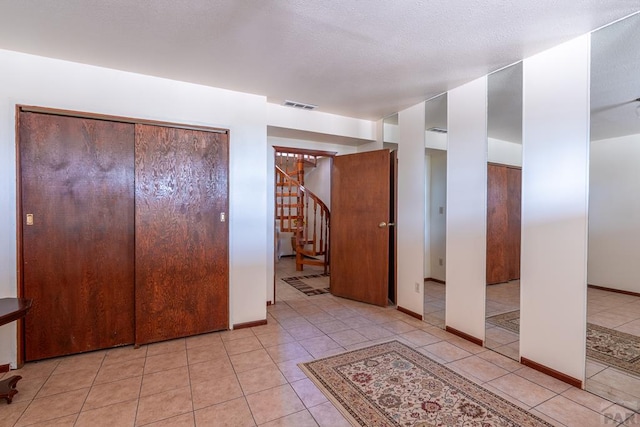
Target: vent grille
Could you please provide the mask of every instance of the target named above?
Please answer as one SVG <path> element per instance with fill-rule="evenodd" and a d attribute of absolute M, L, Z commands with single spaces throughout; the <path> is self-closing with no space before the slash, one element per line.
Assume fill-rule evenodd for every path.
<path fill-rule="evenodd" d="M 302 109 L 305 110 L 313 110 L 318 107 L 316 105 L 299 102 L 287 100 L 282 104 L 285 106 Z"/>
<path fill-rule="evenodd" d="M 428 128 L 427 131 L 439 133 L 445 134 L 448 132 L 447 129 L 442 128 L 438 127 L 430 127 L 432 128 Z"/>

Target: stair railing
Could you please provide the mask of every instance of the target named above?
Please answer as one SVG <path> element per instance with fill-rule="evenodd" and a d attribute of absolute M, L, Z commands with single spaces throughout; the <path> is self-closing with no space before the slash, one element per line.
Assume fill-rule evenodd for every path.
<path fill-rule="evenodd" d="M 329 264 L 329 240 L 330 212 L 326 205 L 320 198 L 289 175 L 281 167 L 276 166 L 276 216 L 280 221 L 281 232 L 293 232 L 295 242 L 297 270 L 302 270 L 302 264 L 317 265 L 322 265 L 326 274 Z M 305 255 L 312 257 L 323 256 L 323 260 L 316 260 L 305 258 Z"/>

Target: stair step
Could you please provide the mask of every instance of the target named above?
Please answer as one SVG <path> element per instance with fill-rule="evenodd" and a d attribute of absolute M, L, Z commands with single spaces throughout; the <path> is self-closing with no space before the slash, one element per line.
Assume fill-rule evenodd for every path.
<path fill-rule="evenodd" d="M 291 184 L 287 182 L 278 182 L 277 181 L 276 186 L 281 187 L 286 187 L 297 188 L 297 185 Z"/>

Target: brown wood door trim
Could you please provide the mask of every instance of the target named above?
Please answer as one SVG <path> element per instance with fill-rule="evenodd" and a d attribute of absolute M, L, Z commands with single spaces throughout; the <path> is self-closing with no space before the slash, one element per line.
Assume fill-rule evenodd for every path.
<path fill-rule="evenodd" d="M 84 112 L 35 106 L 17 105 L 18 111 L 23 112 L 30 112 L 54 115 L 75 117 L 80 118 L 86 118 L 98 120 L 136 124 L 143 124 L 147 125 L 200 131 L 229 134 L 229 129 L 218 128 L 206 126 L 185 124 L 172 122 L 159 121 L 148 119 L 125 117 L 127 116 L 118 116 L 95 113 Z"/>

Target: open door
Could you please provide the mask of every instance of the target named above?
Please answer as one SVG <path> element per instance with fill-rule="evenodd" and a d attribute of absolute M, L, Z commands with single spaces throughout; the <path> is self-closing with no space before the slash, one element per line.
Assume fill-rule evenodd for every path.
<path fill-rule="evenodd" d="M 334 295 L 380 306 L 387 306 L 390 287 L 396 285 L 390 281 L 390 254 L 395 254 L 390 248 L 390 234 L 389 226 L 393 226 L 391 215 L 391 170 L 390 151 L 382 150 L 333 157 L 331 196 L 331 233 L 330 242 L 331 264 L 331 291 Z"/>

